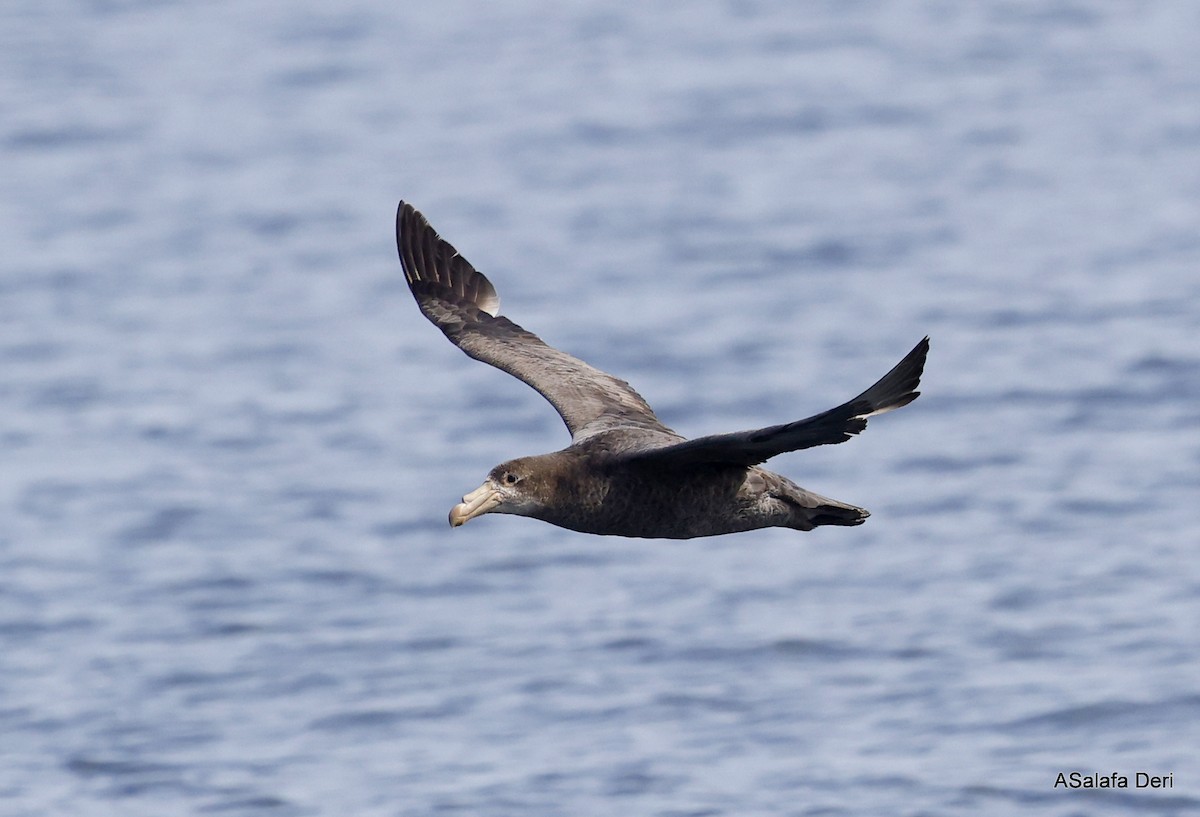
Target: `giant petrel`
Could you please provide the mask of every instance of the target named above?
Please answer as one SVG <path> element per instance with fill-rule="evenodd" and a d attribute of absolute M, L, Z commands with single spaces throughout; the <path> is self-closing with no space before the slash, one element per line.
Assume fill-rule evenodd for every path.
<path fill-rule="evenodd" d="M 808 530 L 825 525 L 858 526 L 870 515 L 865 509 L 818 495 L 759 465 L 780 453 L 846 441 L 866 428 L 867 419 L 913 402 L 929 346 L 928 336 L 878 382 L 850 401 L 807 419 L 754 430 L 686 439 L 661 423 L 647 403 L 629 384 L 553 347 L 499 314 L 499 299 L 491 283 L 432 228 L 422 213 L 402 201 L 397 212 L 397 245 L 405 276 L 422 313 L 466 354 L 517 377 L 543 395 L 559 413 L 572 436 L 570 446 L 556 452 L 516 458 L 495 466 L 481 485 L 450 511 L 449 522 L 456 527 L 487 512 L 528 516 L 569 529 L 593 534 L 682 539 L 773 527 Z"/>

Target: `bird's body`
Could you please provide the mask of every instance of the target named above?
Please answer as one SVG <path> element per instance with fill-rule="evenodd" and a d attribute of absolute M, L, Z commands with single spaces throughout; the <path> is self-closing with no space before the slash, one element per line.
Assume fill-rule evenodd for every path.
<path fill-rule="evenodd" d="M 757 466 L 714 464 L 680 467 L 626 459 L 613 452 L 624 444 L 620 432 L 613 430 L 553 453 L 515 459 L 498 466 L 488 480 L 503 484 L 505 473 L 517 475 L 524 492 L 533 494 L 540 500 L 523 514 L 558 526 L 582 532 L 632 537 L 680 539 L 737 532 L 775 526 L 809 530 L 820 524 L 859 524 L 869 515 L 865 510 L 812 494 L 784 477 Z"/>
<path fill-rule="evenodd" d="M 860 525 L 869 515 L 866 510 L 811 493 L 759 465 L 778 453 L 845 441 L 865 428 L 867 417 L 898 408 L 913 401 L 928 348 L 928 337 L 876 384 L 849 402 L 808 419 L 767 428 L 688 440 L 661 423 L 647 404 L 628 384 L 544 343 L 540 339 L 498 314 L 499 300 L 492 285 L 432 229 L 421 214 L 402 201 L 397 218 L 397 243 L 408 283 L 423 313 L 467 354 L 509 372 L 537 390 L 553 404 L 572 433 L 572 445 L 557 452 L 513 459 L 494 468 L 483 485 L 451 510 L 450 521 L 455 527 L 489 511 L 525 515 L 576 531 L 620 536 L 682 539 L 773 527 L 809 530 L 822 525 Z"/>

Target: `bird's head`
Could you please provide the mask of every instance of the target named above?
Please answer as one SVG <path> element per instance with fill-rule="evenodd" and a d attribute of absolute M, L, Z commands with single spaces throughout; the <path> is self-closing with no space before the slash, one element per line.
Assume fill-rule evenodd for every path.
<path fill-rule="evenodd" d="M 508 461 L 493 468 L 484 483 L 478 488 L 464 496 L 462 503 L 454 506 L 449 513 L 449 522 L 452 527 L 458 527 L 472 519 L 487 513 L 504 513 L 536 517 L 548 501 L 547 486 L 549 481 L 544 467 L 538 467 L 541 457 L 526 457 Z"/>

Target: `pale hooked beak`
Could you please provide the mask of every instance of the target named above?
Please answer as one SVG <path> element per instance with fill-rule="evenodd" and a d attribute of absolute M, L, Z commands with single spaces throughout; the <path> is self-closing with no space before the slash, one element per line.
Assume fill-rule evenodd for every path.
<path fill-rule="evenodd" d="M 453 507 L 449 514 L 449 522 L 452 527 L 457 527 L 476 517 L 487 513 L 502 503 L 501 494 L 488 483 L 484 483 L 479 488 L 463 497 L 463 502 Z"/>

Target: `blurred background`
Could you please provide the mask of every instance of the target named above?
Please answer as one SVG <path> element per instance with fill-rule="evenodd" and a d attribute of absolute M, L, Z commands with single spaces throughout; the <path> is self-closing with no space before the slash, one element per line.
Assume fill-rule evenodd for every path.
<path fill-rule="evenodd" d="M 16 0 L 0 14 L 0 814 L 493 815 L 1192 814 L 1200 810 L 1198 629 L 1200 622 L 1200 6 L 1167 0 L 874 0 L 678 2 L 221 2 Z M 678 543 L 589 537 L 513 517 L 488 517 L 451 532 L 445 513 L 500 460 L 567 444 L 559 417 L 530 388 L 457 352 L 415 309 L 394 254 L 393 213 L 404 197 L 498 286 L 506 314 L 552 343 L 633 382 L 670 426 L 689 436 L 775 424 L 824 410 L 870 385 L 927 333 L 933 343 L 920 400 L 847 444 L 782 456 L 771 465 L 804 486 L 873 510 L 862 528 L 762 532 Z M 1175 774 L 1173 790 L 1074 792 L 1053 788 L 1058 772 Z"/>

